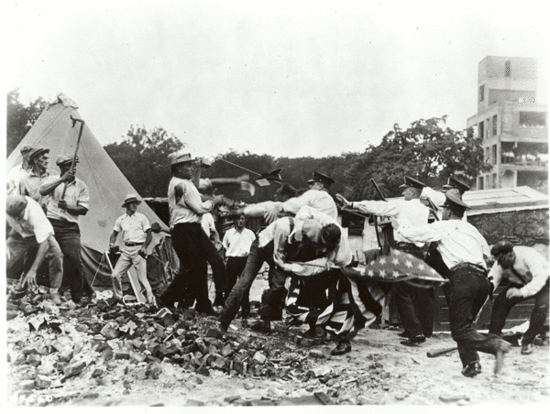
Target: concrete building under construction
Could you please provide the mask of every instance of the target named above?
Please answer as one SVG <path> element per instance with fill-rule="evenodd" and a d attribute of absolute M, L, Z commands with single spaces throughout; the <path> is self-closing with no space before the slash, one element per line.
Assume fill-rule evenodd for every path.
<path fill-rule="evenodd" d="M 548 173 L 548 106 L 537 102 L 537 60 L 530 58 L 488 56 L 478 64 L 478 80 L 477 113 L 467 120 L 468 132 L 482 138 L 486 162 L 493 166 L 491 171 L 482 173 L 477 177 L 476 184 L 477 190 L 526 186 L 545 192 L 547 191 Z"/>

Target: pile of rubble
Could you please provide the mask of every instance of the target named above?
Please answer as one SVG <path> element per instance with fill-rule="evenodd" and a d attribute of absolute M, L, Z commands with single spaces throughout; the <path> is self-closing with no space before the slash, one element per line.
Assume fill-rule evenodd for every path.
<path fill-rule="evenodd" d="M 69 400 L 75 397 L 62 391 L 65 384 L 79 377 L 92 381 L 91 387 L 105 385 L 104 377 L 122 363 L 127 380 L 158 379 L 162 371 L 161 362 L 174 364 L 185 373 L 191 373 L 201 376 L 209 376 L 213 370 L 232 376 L 306 382 L 313 379 L 319 384 L 329 385 L 342 379 L 330 370 L 324 372 L 313 367 L 313 362 L 326 357 L 320 349 L 298 346 L 324 343 L 322 339 L 303 338 L 298 329 L 289 329 L 281 323 L 267 336 L 250 332 L 244 319 L 237 322 L 243 329 L 221 331 L 215 318 L 196 313 L 193 309 L 176 310 L 158 309 L 150 305 L 127 305 L 99 292 L 97 300 L 84 306 L 75 306 L 70 300 L 59 306 L 48 300 L 45 290 L 16 300 L 8 300 L 8 354 L 10 394 L 29 399 L 32 391 L 43 390 L 60 391 L 56 397 L 55 391 L 40 400 L 15 403 L 42 405 Z"/>

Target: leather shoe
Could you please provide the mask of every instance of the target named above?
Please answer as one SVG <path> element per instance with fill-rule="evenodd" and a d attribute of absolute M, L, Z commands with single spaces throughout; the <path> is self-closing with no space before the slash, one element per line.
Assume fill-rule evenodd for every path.
<path fill-rule="evenodd" d="M 532 343 L 528 343 L 530 344 L 523 344 L 521 350 L 521 354 L 524 355 L 528 355 L 533 353 L 534 349 L 534 347 Z"/>
<path fill-rule="evenodd" d="M 259 320 L 250 326 L 251 329 L 258 332 L 262 332 L 267 333 L 271 331 L 270 321 L 266 320 Z"/>
<path fill-rule="evenodd" d="M 323 338 L 326 336 L 326 332 L 323 328 L 319 326 L 315 326 L 306 331 L 303 335 L 305 337 L 319 338 Z"/>
<path fill-rule="evenodd" d="M 399 342 L 403 345 L 408 346 L 415 346 L 426 341 L 426 339 L 424 335 L 416 335 L 418 336 L 411 337 L 404 341 Z"/>
<path fill-rule="evenodd" d="M 351 350 L 351 345 L 349 341 L 350 340 L 343 340 L 338 343 L 338 344 L 336 348 L 331 351 L 331 355 L 332 355 L 336 356 L 345 354 L 350 352 Z"/>
<path fill-rule="evenodd" d="M 401 331 L 403 332 L 398 333 L 398 336 L 404 338 L 410 338 L 410 334 L 406 331 Z"/>
<path fill-rule="evenodd" d="M 495 375 L 499 373 L 503 367 L 504 363 L 504 355 L 510 350 L 511 346 L 511 344 L 503 340 L 501 340 L 498 345 L 497 351 L 495 355 L 496 359 L 494 369 L 494 373 Z"/>
<path fill-rule="evenodd" d="M 481 373 L 481 365 L 477 361 L 469 364 L 464 367 L 461 372 L 463 376 L 470 377 L 474 377 L 479 374 Z"/>

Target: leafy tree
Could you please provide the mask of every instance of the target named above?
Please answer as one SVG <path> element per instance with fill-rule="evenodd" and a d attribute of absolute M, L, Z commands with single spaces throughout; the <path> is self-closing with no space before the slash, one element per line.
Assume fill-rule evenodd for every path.
<path fill-rule="evenodd" d="M 344 191 L 345 196 L 351 199 L 376 199 L 378 195 L 369 180 L 374 178 L 386 196 L 401 196 L 399 185 L 403 183 L 404 174 L 414 177 L 432 187 L 440 187 L 445 184 L 449 176 L 453 175 L 466 182 L 473 183 L 478 173 L 490 170 L 490 166 L 484 162 L 483 151 L 480 139 L 467 134 L 466 131 L 455 131 L 446 126 L 446 116 L 415 121 L 404 131 L 396 124 L 393 129 L 385 135 L 379 146 L 369 146 L 363 154 L 349 155 L 350 166 L 345 174 L 348 187 Z"/>
<path fill-rule="evenodd" d="M 6 133 L 7 155 L 9 156 L 21 141 L 41 114 L 47 103 L 42 97 L 39 97 L 25 106 L 24 104 L 19 101 L 19 92 L 17 88 L 7 93 L 7 129 Z"/>
<path fill-rule="evenodd" d="M 146 197 L 165 197 L 171 175 L 167 157 L 172 153 L 184 148 L 184 144 L 174 135 L 169 133 L 159 126 L 148 131 L 145 127 L 130 127 L 125 138 L 121 143 L 110 144 L 104 147 L 108 154 L 141 196 Z"/>

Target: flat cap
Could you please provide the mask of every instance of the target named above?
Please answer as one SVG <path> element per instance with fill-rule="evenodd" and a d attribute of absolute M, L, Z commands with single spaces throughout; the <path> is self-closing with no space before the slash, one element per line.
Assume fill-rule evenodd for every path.
<path fill-rule="evenodd" d="M 65 154 L 60 156 L 59 156 L 56 162 L 57 165 L 59 166 L 65 164 L 71 164 L 74 156 Z M 79 159 L 77 155 L 75 162 L 76 163 L 80 162 L 79 161 Z"/>

